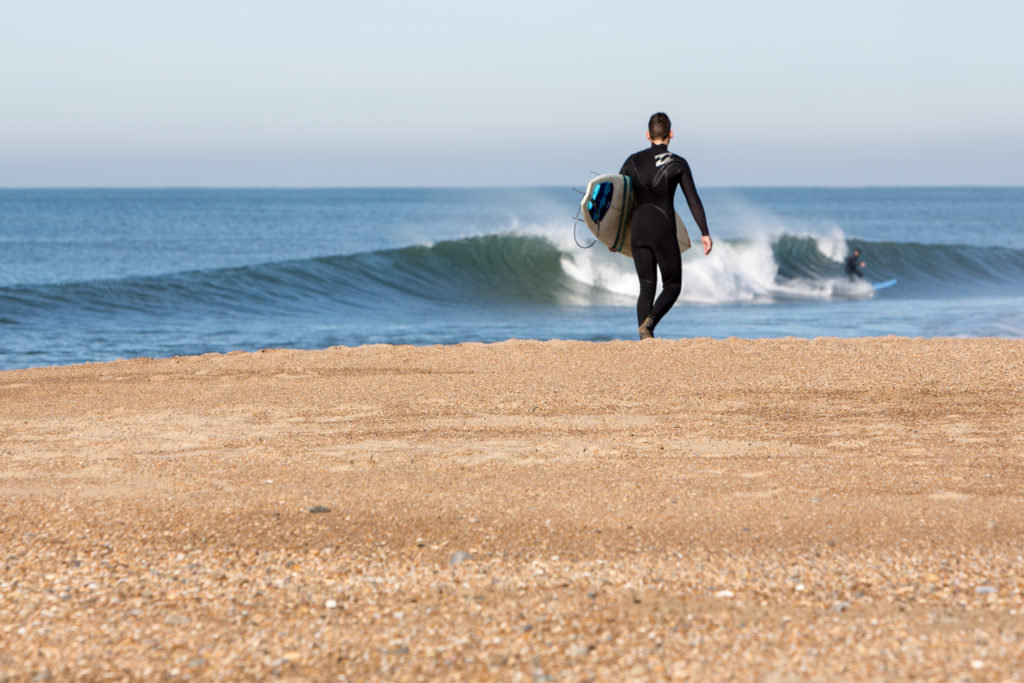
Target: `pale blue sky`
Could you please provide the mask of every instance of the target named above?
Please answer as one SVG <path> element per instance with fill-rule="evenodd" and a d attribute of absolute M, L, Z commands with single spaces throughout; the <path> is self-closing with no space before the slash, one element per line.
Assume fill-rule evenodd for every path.
<path fill-rule="evenodd" d="M 0 28 L 0 186 L 293 186 L 542 185 L 583 184 L 591 171 L 617 171 L 623 157 L 643 146 L 647 116 L 665 110 L 676 124 L 673 150 L 689 158 L 699 185 L 888 185 L 981 184 L 1024 185 L 1024 52 L 1020 42 L 1024 5 L 1020 0 L 872 0 L 838 3 L 805 0 L 636 3 L 644 14 L 621 3 L 520 0 L 514 3 L 293 0 L 289 2 L 218 0 L 155 3 L 120 0 L 3 0 Z"/>

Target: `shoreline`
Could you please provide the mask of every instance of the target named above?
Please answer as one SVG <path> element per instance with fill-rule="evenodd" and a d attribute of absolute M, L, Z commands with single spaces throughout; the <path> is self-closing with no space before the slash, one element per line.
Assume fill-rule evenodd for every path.
<path fill-rule="evenodd" d="M 646 340 L 628 339 L 584 340 L 556 338 L 546 339 L 530 339 L 515 337 L 496 341 L 465 341 L 449 343 L 419 344 L 379 342 L 354 345 L 339 345 L 317 348 L 279 347 L 268 347 L 250 350 L 239 349 L 167 356 L 135 356 L 52 365 L 43 365 L 18 368 L 0 368 L 0 377 L 5 373 L 42 371 L 59 369 L 128 363 L 174 361 L 272 353 L 318 354 L 332 352 L 350 352 L 385 349 L 397 350 L 412 349 L 457 349 L 467 347 L 491 347 L 522 344 L 526 345 L 573 344 L 584 346 L 596 346 L 639 343 Z M 756 344 L 776 342 L 795 343 L 849 343 L 891 341 L 956 343 L 963 342 L 986 342 L 1024 344 L 1024 338 L 991 336 L 911 336 L 891 334 L 865 336 L 841 337 L 824 335 L 812 337 L 798 336 L 744 337 L 692 337 L 670 338 L 657 337 L 645 342 L 658 344 L 669 343 L 677 344 L 698 343 L 719 344 L 745 342 Z"/>
<path fill-rule="evenodd" d="M 696 677 L 879 679 L 921 677 L 1024 678 L 1024 433 L 1024 340 L 879 337 L 803 338 L 587 342 L 518 340 L 439 346 L 368 345 L 311 351 L 271 350 L 0 371 L 0 532 L 6 557 L 0 577 L 0 677 L 75 676 L 328 679 L 651 680 Z"/>

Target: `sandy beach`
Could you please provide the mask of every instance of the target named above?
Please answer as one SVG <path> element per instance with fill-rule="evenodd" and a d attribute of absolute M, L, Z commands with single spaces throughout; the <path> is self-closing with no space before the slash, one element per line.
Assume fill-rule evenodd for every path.
<path fill-rule="evenodd" d="M 786 680 L 1024 680 L 1024 342 L 1019 340 L 870 338 L 616 342 L 514 342 L 426 347 L 371 346 L 313 351 L 275 350 L 0 372 L 0 679 L 601 681 L 697 679 Z"/>

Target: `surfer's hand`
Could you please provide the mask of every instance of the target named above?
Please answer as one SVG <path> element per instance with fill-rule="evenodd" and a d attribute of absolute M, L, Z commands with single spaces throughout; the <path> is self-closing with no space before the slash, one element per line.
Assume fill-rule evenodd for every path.
<path fill-rule="evenodd" d="M 705 255 L 707 255 L 711 252 L 713 244 L 711 237 L 707 235 L 702 235 L 702 242 L 704 250 Z"/>

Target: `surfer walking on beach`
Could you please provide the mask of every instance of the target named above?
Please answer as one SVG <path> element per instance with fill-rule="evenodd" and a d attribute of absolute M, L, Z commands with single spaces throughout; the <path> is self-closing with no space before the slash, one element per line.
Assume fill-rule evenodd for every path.
<path fill-rule="evenodd" d="M 852 282 L 857 278 L 863 278 L 863 273 L 859 268 L 866 267 L 866 263 L 860 260 L 861 251 L 858 249 L 854 249 L 853 253 L 846 257 L 845 262 L 845 271 Z"/>
<path fill-rule="evenodd" d="M 651 146 L 630 156 L 621 167 L 620 174 L 629 176 L 632 180 L 635 196 L 631 227 L 631 249 L 640 285 L 640 294 L 636 305 L 640 339 L 652 338 L 655 327 L 678 299 L 682 285 L 681 257 L 676 235 L 674 197 L 676 186 L 681 187 L 692 214 L 701 232 L 705 256 L 710 253 L 712 246 L 703 205 L 697 193 L 689 165 L 685 159 L 668 151 L 667 147 L 673 135 L 669 116 L 659 112 L 650 116 L 647 134 Z M 661 274 L 663 289 L 655 301 L 658 270 Z"/>

